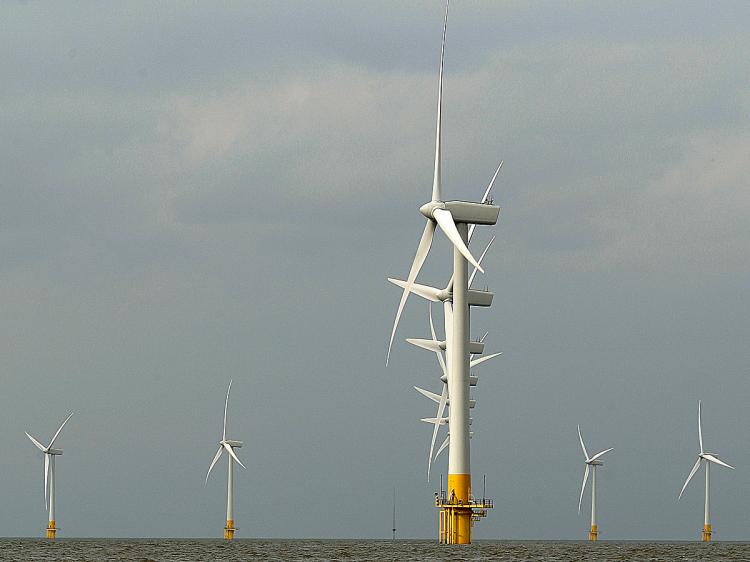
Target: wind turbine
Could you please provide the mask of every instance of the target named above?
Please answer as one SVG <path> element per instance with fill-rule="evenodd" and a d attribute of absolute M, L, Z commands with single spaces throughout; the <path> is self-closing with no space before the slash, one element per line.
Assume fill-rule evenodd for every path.
<path fill-rule="evenodd" d="M 596 472 L 597 466 L 602 466 L 603 462 L 599 460 L 604 454 L 613 450 L 613 448 L 606 449 L 598 453 L 591 457 L 589 457 L 581 435 L 580 425 L 578 425 L 578 434 L 580 443 L 584 457 L 585 468 L 578 509 L 579 515 L 581 510 L 581 503 L 590 471 L 592 474 L 591 500 L 591 529 L 589 535 L 589 541 L 596 541 L 598 537 L 598 527 L 596 521 Z"/>
<path fill-rule="evenodd" d="M 44 446 L 40 442 L 27 432 L 25 432 L 27 436 L 32 442 L 44 454 L 44 485 L 45 505 L 49 510 L 48 526 L 46 530 L 46 538 L 51 539 L 55 539 L 57 530 L 55 518 L 55 457 L 63 454 L 62 450 L 53 448 L 54 443 L 63 428 L 73 414 L 72 411 L 63 421 L 53 436 L 48 446 Z M 47 501 L 49 496 L 49 502 Z"/>
<path fill-rule="evenodd" d="M 442 90 L 448 7 L 446 2 L 439 70 L 434 170 L 431 200 L 419 208 L 420 212 L 427 220 L 399 302 L 388 346 L 387 364 L 399 320 L 408 297 L 430 249 L 435 230 L 438 226 L 453 244 L 453 273 L 451 330 L 446 332 L 446 341 L 438 346 L 441 350 L 448 350 L 447 377 L 451 405 L 449 412 L 450 439 L 448 477 L 448 499 L 439 498 L 435 505 L 440 511 L 440 541 L 452 544 L 467 544 L 471 542 L 472 519 L 485 507 L 476 503 L 470 493 L 471 486 L 469 412 L 470 378 L 470 356 L 474 342 L 469 343 L 469 287 L 468 262 L 482 272 L 482 267 L 467 248 L 470 225 L 494 225 L 497 221 L 500 209 L 488 201 L 478 203 L 462 201 L 445 201 L 441 189 L 441 148 Z M 429 342 L 427 348 L 435 349 L 435 342 Z"/>
<path fill-rule="evenodd" d="M 698 405 L 698 425 L 699 453 L 697 459 L 686 480 L 680 492 L 678 499 L 680 499 L 688 484 L 700 467 L 702 462 L 705 466 L 705 491 L 704 514 L 704 527 L 702 533 L 702 542 L 710 542 L 712 534 L 712 530 L 710 522 L 710 504 L 709 500 L 710 496 L 710 464 L 712 463 L 729 468 L 734 470 L 734 467 L 721 460 L 713 454 L 704 451 L 701 421 L 701 403 L 699 400 Z"/>
<path fill-rule="evenodd" d="M 226 525 L 224 529 L 224 538 L 227 540 L 232 540 L 235 532 L 233 510 L 233 463 L 235 462 L 244 468 L 246 468 L 236 455 L 233 449 L 242 447 L 243 443 L 239 441 L 227 439 L 227 415 L 229 394 L 231 389 L 232 381 L 230 380 L 225 402 L 222 439 L 219 442 L 219 447 L 208 470 L 206 478 L 206 484 L 213 468 L 218 461 L 223 452 L 227 453 L 228 466 L 227 487 L 227 496 Z"/>

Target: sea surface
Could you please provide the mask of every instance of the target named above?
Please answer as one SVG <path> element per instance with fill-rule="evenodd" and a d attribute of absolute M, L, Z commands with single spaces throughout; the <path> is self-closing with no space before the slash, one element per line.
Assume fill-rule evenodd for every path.
<path fill-rule="evenodd" d="M 522 562 L 621 561 L 687 562 L 708 560 L 715 561 L 750 561 L 750 543 L 719 542 L 708 544 L 685 542 L 662 543 L 656 542 L 616 542 L 602 541 L 593 544 L 588 542 L 480 541 L 468 546 L 440 546 L 429 540 L 238 540 L 229 543 L 221 540 L 155 539 L 59 539 L 54 542 L 32 539 L 0 539 L 0 561 L 84 561 L 88 562 L 107 561 L 163 562 L 182 561 L 209 561 L 213 562 L 254 560 L 305 561 L 317 560 L 344 561 L 479 561 L 488 560 Z"/>

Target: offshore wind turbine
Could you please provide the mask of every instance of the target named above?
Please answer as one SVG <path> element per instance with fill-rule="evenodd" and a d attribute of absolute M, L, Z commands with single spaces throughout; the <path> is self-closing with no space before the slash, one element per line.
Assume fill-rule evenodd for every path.
<path fill-rule="evenodd" d="M 699 400 L 698 405 L 698 425 L 699 453 L 697 459 L 686 480 L 680 492 L 678 499 L 680 499 L 688 484 L 700 467 L 701 463 L 704 463 L 705 473 L 704 519 L 704 525 L 702 533 L 702 542 L 710 542 L 712 534 L 712 530 L 710 522 L 710 467 L 711 463 L 726 467 L 734 470 L 734 467 L 721 460 L 714 454 L 705 452 L 703 442 L 701 419 L 701 403 Z"/>
<path fill-rule="evenodd" d="M 55 462 L 55 457 L 63 454 L 63 450 L 53 448 L 54 443 L 65 425 L 74 413 L 72 411 L 64 420 L 59 427 L 46 447 L 35 438 L 27 432 L 25 432 L 27 436 L 38 449 L 43 452 L 44 460 L 44 484 L 45 506 L 49 509 L 48 526 L 46 530 L 46 538 L 51 539 L 55 539 L 57 530 L 55 516 L 55 485 L 56 481 Z"/>
<path fill-rule="evenodd" d="M 399 302 L 389 342 L 386 365 L 389 359 L 393 341 L 404 306 L 430 249 L 435 230 L 438 226 L 453 244 L 453 276 L 451 332 L 446 333 L 446 341 L 437 347 L 448 351 L 447 378 L 451 406 L 449 410 L 450 442 L 448 476 L 448 497 L 436 499 L 436 506 L 440 511 L 440 542 L 455 544 L 466 544 L 471 542 L 472 519 L 490 505 L 476 503 L 471 493 L 469 410 L 470 364 L 468 262 L 483 272 L 482 267 L 467 248 L 470 225 L 494 225 L 501 209 L 487 201 L 481 203 L 445 200 L 442 195 L 441 174 L 442 89 L 448 8 L 446 3 L 439 69 L 434 171 L 431 200 L 419 208 L 420 212 L 427 220 Z M 434 342 L 430 342 L 428 348 L 435 348 Z"/>
<path fill-rule="evenodd" d="M 233 449 L 242 447 L 243 443 L 239 441 L 227 439 L 227 415 L 229 395 L 231 389 L 232 381 L 230 380 L 226 396 L 224 412 L 222 438 L 219 442 L 219 446 L 208 470 L 205 483 L 207 484 L 211 471 L 221 456 L 223 452 L 227 453 L 228 470 L 227 477 L 227 494 L 226 525 L 224 529 L 224 539 L 229 540 L 233 540 L 236 529 L 234 525 L 233 506 L 233 463 L 235 462 L 244 468 L 246 468 L 236 455 Z"/>
<path fill-rule="evenodd" d="M 582 486 L 579 499 L 578 511 L 580 515 L 582 499 L 590 472 L 592 476 L 591 495 L 591 528 L 589 534 L 589 541 L 596 541 L 598 537 L 598 528 L 596 518 L 596 471 L 598 466 L 602 466 L 603 462 L 599 459 L 605 454 L 613 450 L 613 448 L 609 448 L 589 457 L 583 440 L 581 434 L 580 425 L 578 425 L 578 434 L 581 447 L 585 460 L 584 459 L 585 468 Z"/>

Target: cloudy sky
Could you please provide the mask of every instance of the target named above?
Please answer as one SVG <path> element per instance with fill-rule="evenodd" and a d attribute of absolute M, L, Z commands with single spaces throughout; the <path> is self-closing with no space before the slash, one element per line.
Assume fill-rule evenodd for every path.
<path fill-rule="evenodd" d="M 399 295 L 385 277 L 406 275 L 424 222 L 417 210 L 430 196 L 442 2 L 38 3 L 0 3 L 0 367 L 1 536 L 40 536 L 45 525 L 41 456 L 23 434 L 26 430 L 46 441 L 69 410 L 76 412 L 58 441 L 66 453 L 58 462 L 58 520 L 65 536 L 220 536 L 224 517 L 224 469 L 202 484 L 220 435 L 224 392 L 231 377 L 230 437 L 245 441 L 236 486 L 236 516 L 242 537 L 384 537 L 390 534 L 391 488 L 397 487 L 400 536 L 434 538 L 437 518 L 431 503 L 438 481 L 425 482 L 429 428 L 417 420 L 434 410 L 411 386 L 440 390 L 433 357 L 403 343 L 402 337 L 428 335 L 427 307 L 416 298 L 408 302 L 389 368 L 384 367 L 387 342 Z M 747 539 L 750 526 L 750 349 L 750 130 L 750 6 L 745 2 L 455 2 L 451 5 L 446 58 L 443 189 L 447 198 L 478 199 L 501 158 L 506 162 L 493 194 L 503 213 L 497 227 L 477 229 L 477 248 L 497 234 L 479 283 L 496 291 L 495 305 L 473 315 L 474 336 L 489 330 L 487 349 L 504 356 L 480 368 L 471 452 L 476 492 L 484 473 L 497 508 L 474 531 L 479 538 L 584 538 L 588 519 L 576 513 L 583 466 L 575 428 L 580 422 L 590 450 L 615 446 L 598 481 L 603 539 L 694 539 L 702 523 L 702 492 L 696 481 L 678 504 L 677 495 L 697 452 L 696 401 L 703 399 L 705 443 L 738 470 L 714 470 L 713 520 L 718 540 Z M 437 286 L 449 277 L 450 248 L 439 234 L 421 279 Z"/>

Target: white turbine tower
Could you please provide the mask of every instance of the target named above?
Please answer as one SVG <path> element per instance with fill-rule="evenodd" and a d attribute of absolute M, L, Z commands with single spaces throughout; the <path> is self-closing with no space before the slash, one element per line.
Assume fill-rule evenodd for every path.
<path fill-rule="evenodd" d="M 219 447 L 208 470 L 206 478 L 206 484 L 213 468 L 221 456 L 223 452 L 227 453 L 228 466 L 227 487 L 226 525 L 224 529 L 224 538 L 228 540 L 232 540 L 236 529 L 234 525 L 233 506 L 233 463 L 235 462 L 244 468 L 246 468 L 236 455 L 233 449 L 242 447 L 243 443 L 239 441 L 227 439 L 227 415 L 229 394 L 231 389 L 232 381 L 230 381 L 226 396 L 224 412 L 222 440 L 219 443 Z"/>
<path fill-rule="evenodd" d="M 578 427 L 578 434 L 581 447 L 584 456 L 585 470 L 579 500 L 578 511 L 580 515 L 582 499 L 590 471 L 592 476 L 591 497 L 591 528 L 589 534 L 589 541 L 596 541 L 598 537 L 598 528 L 596 520 L 596 470 L 598 466 L 602 466 L 603 462 L 599 460 L 604 454 L 613 450 L 613 448 L 606 449 L 598 453 L 591 457 L 589 457 L 581 435 L 580 424 Z"/>
<path fill-rule="evenodd" d="M 448 392 L 451 402 L 449 413 L 450 438 L 447 499 L 438 501 L 436 505 L 440 510 L 440 541 L 455 544 L 470 544 L 472 520 L 476 514 L 475 509 L 481 510 L 485 506 L 476 504 L 471 493 L 469 406 L 470 368 L 468 262 L 483 272 L 481 265 L 473 257 L 467 246 L 469 225 L 494 225 L 497 221 L 500 209 L 488 202 L 447 201 L 443 199 L 441 187 L 441 156 L 442 88 L 448 7 L 446 3 L 439 71 L 434 171 L 431 200 L 418 209 L 427 220 L 399 302 L 388 346 L 387 364 L 399 320 L 405 304 L 429 251 L 436 228 L 439 227 L 453 244 L 452 330 L 445 336 L 451 343 L 440 347 L 448 350 Z"/>
<path fill-rule="evenodd" d="M 63 454 L 62 450 L 53 448 L 54 443 L 65 425 L 73 414 L 72 411 L 61 424 L 46 447 L 26 431 L 26 435 L 32 442 L 44 454 L 44 484 L 45 506 L 49 508 L 48 526 L 46 530 L 46 537 L 49 539 L 55 539 L 57 530 L 55 518 L 55 485 L 56 481 L 55 462 L 55 457 Z"/>
<path fill-rule="evenodd" d="M 441 394 L 439 395 L 416 386 L 414 388 L 421 394 L 434 402 L 438 405 L 436 416 L 432 418 L 422 418 L 421 421 L 433 424 L 433 432 L 428 459 L 427 479 L 429 483 L 432 461 L 449 445 L 449 432 L 437 453 L 433 454 L 438 431 L 441 425 L 447 425 L 448 419 L 443 417 L 445 409 L 450 403 L 448 392 L 448 376 L 446 363 L 443 357 L 442 346 L 446 343 L 437 340 L 432 314 L 431 303 L 429 309 L 429 322 L 432 340 L 408 338 L 406 341 L 418 347 L 434 352 L 437 358 L 442 374 L 440 379 L 443 384 Z M 495 353 L 473 360 L 474 354 L 470 355 L 470 366 L 473 367 L 502 354 Z M 478 377 L 472 376 L 470 380 L 470 386 L 476 386 Z M 469 403 L 470 409 L 475 407 L 476 401 L 470 398 Z M 486 334 L 479 341 L 474 343 L 482 344 Z"/>
<path fill-rule="evenodd" d="M 704 527 L 702 533 L 702 542 L 710 542 L 712 534 L 712 530 L 710 522 L 710 464 L 712 463 L 732 469 L 734 468 L 717 457 L 713 454 L 704 451 L 701 420 L 701 403 L 699 400 L 698 407 L 698 423 L 699 453 L 697 459 L 686 480 L 680 492 L 678 499 L 680 499 L 688 484 L 700 467 L 702 462 L 705 466 L 705 491 L 704 514 Z"/>

